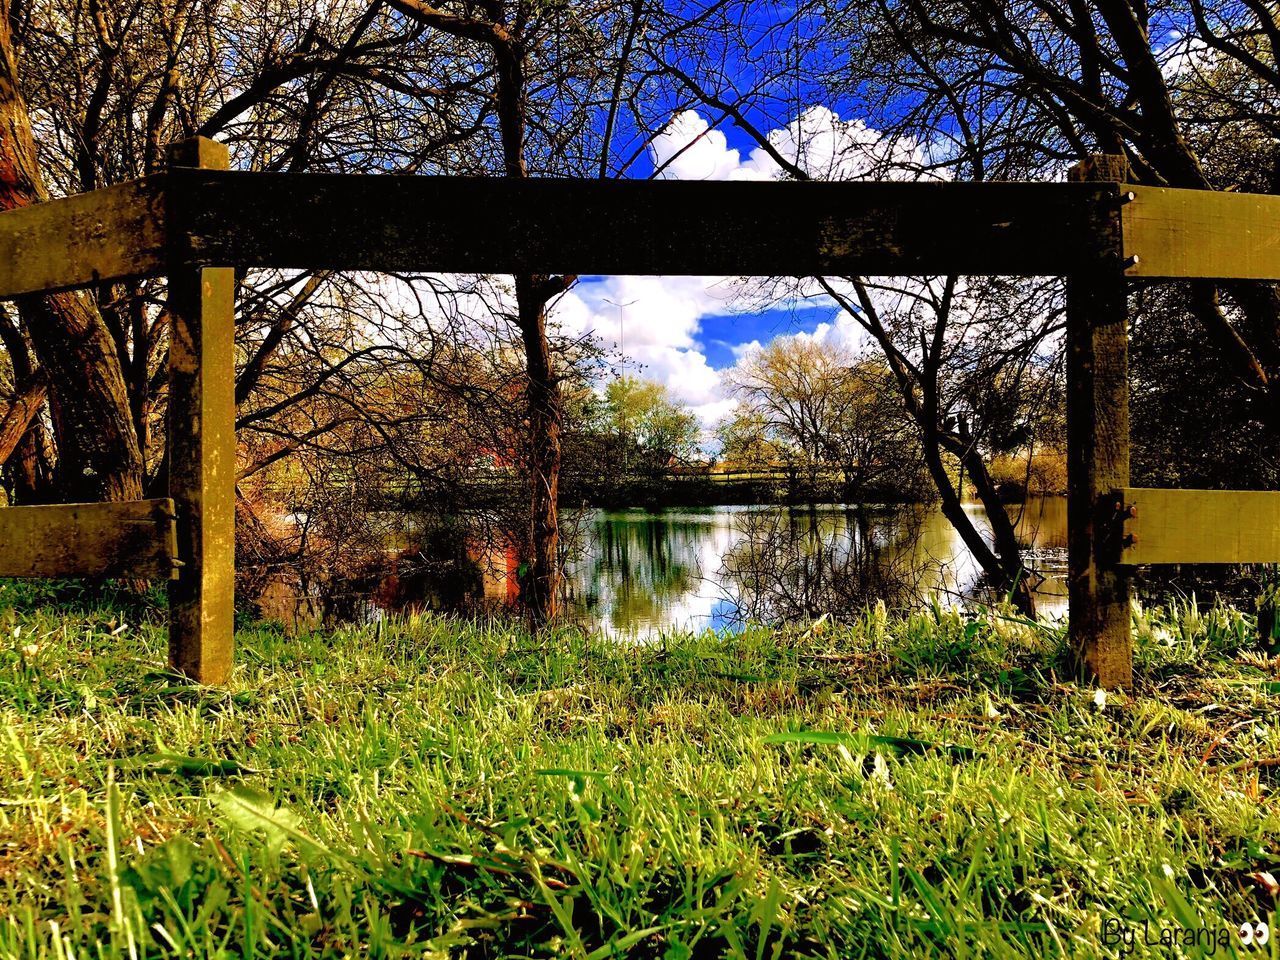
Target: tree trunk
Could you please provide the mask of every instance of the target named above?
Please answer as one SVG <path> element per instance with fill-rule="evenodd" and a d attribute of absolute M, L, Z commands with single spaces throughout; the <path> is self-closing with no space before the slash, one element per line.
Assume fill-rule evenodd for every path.
<path fill-rule="evenodd" d="M 95 310 L 84 300 L 76 295 L 66 294 L 44 299 L 28 298 L 18 307 L 48 380 L 58 454 L 56 488 L 61 499 L 73 502 L 141 499 L 141 460 L 134 432 L 127 391 L 110 337 Z"/>
<path fill-rule="evenodd" d="M 56 499 L 53 487 L 53 459 L 50 439 L 43 420 L 35 415 L 18 442 L 16 448 L 3 463 L 4 479 L 12 505 L 27 505 L 52 502 Z M 47 380 L 35 366 L 26 343 L 16 323 L 8 311 L 0 309 L 0 341 L 9 357 L 16 392 L 25 392 L 38 382 L 41 386 L 42 397 L 47 399 Z"/>
<path fill-rule="evenodd" d="M 58 448 L 58 493 L 63 499 L 82 501 L 138 499 L 141 495 L 141 461 L 126 388 L 114 342 L 98 311 L 83 295 L 66 293 L 47 297 L 26 297 L 18 302 L 19 313 L 49 383 L 49 393 Z M 8 0 L 0 0 L 0 211 L 48 200 L 39 168 L 28 111 L 18 86 L 17 65 L 10 27 Z"/>
<path fill-rule="evenodd" d="M 529 426 L 527 459 L 530 488 L 530 570 L 525 580 L 522 600 L 533 625 L 539 628 L 557 615 L 560 583 L 558 502 L 561 461 L 561 394 L 546 333 L 545 299 L 540 290 L 547 278 L 522 276 L 516 278 L 519 325 L 525 348 Z"/>
<path fill-rule="evenodd" d="M 519 328 L 525 349 L 529 426 L 527 442 L 531 503 L 530 536 L 530 569 L 522 584 L 522 597 L 535 627 L 547 622 L 556 614 L 560 578 L 559 565 L 558 491 L 561 462 L 561 395 L 546 334 L 546 304 L 570 285 L 574 278 L 527 275 L 515 277 Z M 504 4 L 499 2 L 478 5 L 490 20 L 443 10 L 421 0 L 391 0 L 391 6 L 415 21 L 454 36 L 485 44 L 493 51 L 495 72 L 494 102 L 501 141 L 504 173 L 519 180 L 528 177 L 525 153 L 527 88 L 525 50 L 517 29 L 526 25 L 522 19 L 514 27 L 503 22 Z"/>
<path fill-rule="evenodd" d="M 996 557 L 999 564 L 999 588 L 1009 592 L 1015 607 L 1024 615 L 1034 618 L 1036 610 L 1027 571 L 1022 562 L 1021 551 L 1016 532 L 980 452 L 971 444 L 962 460 L 986 512 L 992 528 Z"/>
<path fill-rule="evenodd" d="M 922 423 L 924 460 L 941 498 L 941 509 L 989 580 L 1000 590 L 1008 591 L 1015 606 L 1023 614 L 1032 618 L 1035 614 L 1034 601 L 1026 581 L 1015 536 L 1002 504 L 996 501 L 993 508 L 978 490 L 992 523 L 996 546 L 995 551 L 964 510 L 960 492 L 955 489 L 947 472 L 942 456 L 941 438 L 936 429 L 930 429 L 928 422 Z M 978 452 L 974 450 L 960 460 L 971 475 L 986 478 L 986 486 L 994 495 L 994 487 Z M 975 460 L 978 470 L 975 474 Z"/>
<path fill-rule="evenodd" d="M 23 390 L 17 393 L 8 407 L 0 417 L 0 465 L 6 464 L 9 458 L 17 449 L 46 398 L 47 388 L 43 380 L 39 379 L 34 381 Z"/>
<path fill-rule="evenodd" d="M 52 443 L 44 423 L 39 419 L 35 419 L 4 467 L 5 482 L 8 486 L 11 502 L 16 505 L 30 505 L 54 502 L 54 479 Z"/>

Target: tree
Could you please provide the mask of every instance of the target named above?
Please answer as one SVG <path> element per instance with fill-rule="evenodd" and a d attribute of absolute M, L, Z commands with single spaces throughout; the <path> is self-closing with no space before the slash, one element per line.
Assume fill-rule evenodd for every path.
<path fill-rule="evenodd" d="M 46 379 L 59 451 L 57 481 L 59 497 L 85 501 L 138 499 L 142 488 L 142 461 L 129 408 L 124 379 L 107 326 L 90 298 L 75 292 L 46 297 L 24 297 L 17 303 L 18 313 L 30 340 L 31 350 L 13 334 L 11 320 L 3 320 L 10 333 L 5 342 L 19 399 L 9 410 L 11 416 L 22 402 L 31 410 L 37 371 L 31 353 L 40 366 L 40 376 Z M 10 0 L 0 0 L 0 211 L 44 201 L 50 197 L 37 155 L 28 107 L 21 90 Z M 8 452 L 17 449 L 26 433 L 24 429 Z M 30 472 L 22 478 L 29 484 L 36 480 Z M 35 413 L 25 419 L 29 429 Z"/>
<path fill-rule="evenodd" d="M 1201 325 L 1186 309 L 1188 294 L 1183 284 L 1165 284 L 1142 288 L 1134 299 L 1135 318 L 1130 337 L 1131 434 L 1133 438 L 1131 472 L 1135 485 L 1153 487 L 1280 489 L 1280 445 L 1258 424 L 1256 399 L 1251 389 L 1237 378 L 1223 376 L 1223 360 L 1217 347 L 1205 339 Z"/>
<path fill-rule="evenodd" d="M 945 177 L 967 180 L 1060 179 L 1068 166 L 1098 151 L 1126 156 L 1134 182 L 1193 189 L 1280 190 L 1280 127 L 1275 106 L 1280 89 L 1274 4 L 1213 0 L 1152 4 L 1139 0 L 1108 0 L 1093 4 L 1068 0 L 843 0 L 802 3 L 761 27 L 741 3 L 718 6 L 700 21 L 719 40 L 705 51 L 685 49 L 682 59 L 667 53 L 668 75 L 687 103 L 701 104 L 751 137 L 783 177 Z M 1246 425 L 1225 431 L 1235 438 L 1252 433 L 1267 474 L 1280 433 L 1280 297 L 1273 283 L 1194 281 L 1175 285 L 1169 296 L 1192 316 L 1209 345 L 1202 353 L 1237 383 L 1232 406 Z M 899 337 L 886 310 L 870 311 L 856 288 L 866 278 L 846 278 L 845 312 L 885 334 L 876 338 L 928 437 L 968 458 L 997 452 L 994 438 L 977 435 L 968 407 L 984 388 L 978 381 L 964 407 L 948 412 L 930 398 L 951 372 L 923 365 L 926 359 L 949 363 L 952 350 L 937 349 L 931 333 L 955 328 L 954 321 L 921 324 Z M 1055 288 L 1041 315 L 1022 314 L 1027 335 L 1015 334 L 1004 373 L 1050 364 L 1058 339 L 1052 322 L 1060 295 Z M 1139 403 L 1166 397 L 1147 409 L 1179 409 L 1189 384 L 1205 387 L 1199 408 L 1219 410 L 1221 376 L 1206 382 L 1195 369 L 1174 376 L 1166 364 Z M 995 550 L 983 550 L 952 502 L 947 509 L 993 579 L 1006 584 L 1023 576 L 1012 533 L 997 521 Z M 804 113 L 813 103 L 855 103 L 861 136 L 842 138 L 804 129 Z M 1173 450 L 1190 473 L 1204 473 L 1197 451 Z M 1136 324 L 1147 336 L 1160 337 L 1159 320 L 1139 315 Z M 997 338 L 979 346 L 978 355 L 1001 357 L 1003 345 Z M 1229 474 L 1231 444 L 1216 444 Z M 1174 343 L 1184 338 L 1175 322 L 1168 327 Z M 947 317 L 966 313 L 948 299 Z M 926 298 L 912 297 L 942 321 Z M 938 482 L 945 506 L 950 500 L 945 484 Z"/>
<path fill-rule="evenodd" d="M 852 396 L 850 372 L 854 362 L 849 351 L 805 337 L 776 339 L 768 345 L 748 354 L 729 372 L 727 379 L 734 396 L 759 419 L 789 469 L 807 471 L 812 487 L 819 472 L 830 460 L 829 453 L 848 418 Z"/>
<path fill-rule="evenodd" d="M 0 107 L 8 132 L 0 146 L 0 166 L 10 172 L 0 192 L 0 206 L 13 206 L 103 186 L 155 172 L 164 163 L 163 145 L 194 133 L 224 138 L 246 166 L 304 169 L 311 157 L 311 140 L 323 138 L 332 110 L 351 120 L 350 101 L 334 81 L 354 65 L 373 71 L 377 58 L 409 41 L 395 35 L 369 47 L 358 42 L 372 21 L 344 15 L 339 4 L 330 3 L 314 23 L 299 23 L 299 13 L 273 0 L 252 4 L 100 1 L 85 5 L 33 0 L 11 8 L 6 2 L 0 22 Z M 100 286 L 85 293 L 26 299 L 18 304 L 17 318 L 0 317 L 0 334 L 17 390 L 27 389 L 37 376 L 47 382 L 53 438 L 46 436 L 44 416 L 37 415 L 4 470 L 9 492 L 20 500 L 138 498 L 143 488 L 164 485 L 163 427 L 167 325 L 162 280 Z M 262 286 L 242 275 L 240 292 L 242 342 L 254 347 L 237 383 L 237 402 L 251 404 L 275 355 L 288 348 L 311 300 L 325 291 L 327 278 L 268 275 Z M 292 363 L 294 372 L 309 368 L 315 376 L 292 400 L 276 397 L 277 412 L 341 383 L 343 371 L 355 366 L 313 362 L 324 352 L 312 350 L 310 364 Z M 240 418 L 240 428 L 251 432 L 266 418 Z M 242 146 L 254 136 L 260 141 L 256 158 Z"/>
<path fill-rule="evenodd" d="M 421 0 L 388 0 L 393 8 L 414 22 L 474 46 L 486 61 L 487 84 L 496 118 L 502 175 L 520 180 L 530 176 L 530 130 L 548 139 L 540 162 L 565 173 L 563 159 L 572 167 L 579 158 L 565 155 L 583 118 L 570 118 L 569 128 L 563 130 L 566 104 L 557 96 L 596 90 L 603 78 L 605 91 L 612 90 L 611 111 L 615 110 L 626 74 L 626 52 L 613 72 L 603 74 L 597 65 L 611 41 L 618 18 L 610 4 L 543 5 L 501 0 L 434 6 Z M 558 502 L 562 457 L 563 401 L 547 330 L 547 305 L 571 286 L 577 277 L 519 273 L 514 278 L 515 310 L 512 318 L 522 337 L 526 362 L 528 434 L 527 459 L 530 487 L 530 569 L 525 599 L 535 626 L 555 616 L 560 582 Z M 546 57 L 552 94 L 539 110 L 538 89 L 534 84 L 535 60 Z M 608 170 L 612 111 L 600 147 L 599 172 Z M 623 23 L 628 36 L 634 36 L 641 15 L 638 6 Z"/>
<path fill-rule="evenodd" d="M 674 399 L 665 385 L 634 376 L 623 376 L 611 380 L 605 389 L 604 427 L 614 440 L 624 472 L 641 471 L 653 473 L 665 471 L 674 461 L 686 460 L 697 452 L 699 429 L 698 420 L 691 411 Z"/>
<path fill-rule="evenodd" d="M 739 404 L 730 415 L 717 425 L 717 437 L 720 447 L 720 461 L 727 469 L 746 472 L 770 469 L 785 462 L 785 453 L 772 438 L 768 419 L 761 413 L 751 407 Z"/>
<path fill-rule="evenodd" d="M 822 288 L 873 338 L 880 348 L 899 391 L 904 410 L 918 428 L 924 461 L 941 501 L 941 509 L 994 586 L 1010 595 L 1022 612 L 1033 614 L 1032 573 L 1025 567 L 1016 531 L 988 465 L 991 456 L 1023 440 L 1010 429 L 1017 419 L 1021 433 L 1030 425 L 1024 410 L 1010 411 L 1011 394 L 1032 364 L 1048 362 L 1040 353 L 1057 329 L 1060 310 L 1055 307 L 1050 288 L 991 280 L 961 288 L 956 277 L 911 281 L 891 286 L 874 284 L 860 278 L 847 278 L 840 284 L 821 279 Z M 992 529 L 991 544 L 963 508 L 964 488 L 948 462 L 955 461 L 983 504 Z"/>
<path fill-rule="evenodd" d="M 329 0 L 304 8 L 274 0 L 203 0 L 175 5 L 159 0 L 97 0 L 87 5 L 30 0 L 5 21 L 6 114 L 17 132 L 0 146 L 12 150 L 10 203 L 41 199 L 43 172 L 54 194 L 79 192 L 153 172 L 163 163 L 163 144 L 196 133 L 228 142 L 238 169 L 464 174 L 609 176 L 630 164 L 645 109 L 635 90 L 645 75 L 635 62 L 643 10 L 604 3 L 351 3 Z M 394 447 L 413 414 L 370 402 L 363 389 L 376 366 L 428 370 L 450 329 L 507 317 L 522 351 L 526 440 L 516 447 L 529 481 L 531 576 L 527 598 L 539 623 L 555 613 L 561 411 L 559 355 L 566 348 L 547 327 L 547 306 L 574 278 L 518 275 L 505 284 L 487 278 L 411 278 L 409 322 L 398 316 L 406 303 L 366 277 L 256 271 L 238 276 L 238 430 L 249 441 L 242 450 L 278 460 L 302 449 L 342 451 L 351 424 L 359 423 L 408 470 L 412 460 Z M 26 499 L 61 495 L 42 487 L 41 458 L 47 456 L 60 479 L 115 472 L 104 485 L 127 497 L 164 484 L 165 317 L 163 281 L 146 281 L 46 301 L 62 312 L 53 322 L 27 310 L 14 338 L 6 337 L 14 423 L 29 409 L 37 375 L 46 379 L 57 443 L 38 442 L 44 419 L 37 414 L 4 471 L 11 492 Z M 94 488 L 83 499 L 116 494 Z M 246 475 L 265 465 L 248 461 Z"/>
<path fill-rule="evenodd" d="M 987 432 L 990 454 L 989 468 L 1002 499 L 1009 501 L 1023 500 L 1031 494 L 1064 494 L 1067 488 L 1065 394 L 1064 370 L 1055 351 L 1050 351 L 1013 375 L 999 373 L 992 392 L 994 401 L 987 409 L 990 426 Z"/>
<path fill-rule="evenodd" d="M 1280 191 L 1280 124 L 1275 105 L 1280 94 L 1279 41 L 1274 4 L 1213 0 L 1150 4 L 1142 0 L 1108 0 L 1091 4 L 1070 0 L 854 0 L 823 11 L 830 45 L 825 75 L 831 93 L 859 90 L 888 136 L 941 137 L 947 168 L 968 179 L 1058 177 L 1068 163 L 1084 159 L 1091 150 L 1125 155 L 1136 183 L 1202 190 L 1244 190 L 1269 193 Z M 1274 443 L 1280 434 L 1280 296 L 1274 283 L 1202 281 L 1179 283 L 1175 294 L 1208 339 L 1209 355 L 1249 398 L 1248 419 Z"/>
<path fill-rule="evenodd" d="M 828 443 L 828 457 L 843 475 L 844 499 L 848 501 L 862 500 L 868 493 L 893 495 L 897 498 L 914 499 L 923 493 L 919 442 L 909 418 L 904 415 L 890 370 L 884 361 L 870 353 L 858 357 L 848 373 L 847 395 L 839 428 Z"/>
<path fill-rule="evenodd" d="M 726 377 L 740 406 L 722 430 L 726 456 L 738 462 L 755 458 L 757 467 L 782 466 L 807 473 L 809 490 L 816 490 L 823 472 L 838 472 L 843 478 L 843 499 L 859 500 L 869 491 L 914 495 L 918 448 L 883 364 L 870 357 L 856 355 L 847 348 L 805 336 L 779 338 L 743 357 Z"/>

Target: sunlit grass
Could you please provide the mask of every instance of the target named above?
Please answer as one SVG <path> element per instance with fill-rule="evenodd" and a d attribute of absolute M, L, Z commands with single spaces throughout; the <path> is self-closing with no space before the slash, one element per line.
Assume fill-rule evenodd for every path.
<path fill-rule="evenodd" d="M 0 956 L 632 956 L 667 957 L 1170 955 L 1147 941 L 1164 929 L 1208 940 L 1275 911 L 1270 875 L 1280 875 L 1280 810 L 1276 803 L 1280 664 L 1253 652 L 1253 620 L 1228 609 L 1149 611 L 1138 615 L 1140 681 L 1136 694 L 1099 696 L 1067 679 L 1062 631 L 991 613 L 936 610 L 901 620 L 872 609 L 859 622 L 723 638 L 675 636 L 648 647 L 622 646 L 569 631 L 536 642 L 512 627 L 416 618 L 292 639 L 263 624 L 242 630 L 236 676 L 226 691 L 187 687 L 163 672 L 164 632 L 157 616 L 121 600 L 121 609 L 0 609 Z M 1107 929 L 1132 932 L 1133 944 L 1104 942 Z"/>

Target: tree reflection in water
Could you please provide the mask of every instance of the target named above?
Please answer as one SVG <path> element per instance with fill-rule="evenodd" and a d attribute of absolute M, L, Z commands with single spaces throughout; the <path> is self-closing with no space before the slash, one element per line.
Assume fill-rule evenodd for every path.
<path fill-rule="evenodd" d="M 827 614 L 844 618 L 879 600 L 898 608 L 916 607 L 933 595 L 956 600 L 985 596 L 980 571 L 945 518 L 933 505 L 823 505 L 786 508 L 781 506 L 684 508 L 655 512 L 639 510 L 581 512 L 567 568 L 566 613 L 585 627 L 642 639 L 665 630 L 736 629 L 749 622 L 805 621 Z M 1053 499 L 1027 505 L 1017 527 L 1041 569 L 1050 574 L 1039 594 L 1047 612 L 1056 614 L 1066 589 L 1053 571 L 1065 527 L 1065 508 Z M 981 529 L 985 527 L 981 506 L 969 505 Z"/>
<path fill-rule="evenodd" d="M 566 578 L 569 605 L 616 631 L 645 630 L 669 621 L 672 609 L 688 596 L 698 594 L 709 530 L 705 517 L 678 513 L 650 513 L 635 511 L 619 516 L 600 514 L 578 540 L 578 555 Z"/>
<path fill-rule="evenodd" d="M 891 607 L 912 608 L 933 595 L 954 599 L 983 597 L 981 572 L 936 506 L 822 505 L 810 507 L 744 506 L 607 511 L 590 509 L 565 513 L 565 617 L 587 629 L 641 639 L 669 630 L 735 629 L 747 622 L 807 621 L 828 614 L 841 619 L 880 599 Z M 442 528 L 403 515 L 383 517 L 398 524 L 380 555 L 383 563 L 357 576 L 335 577 L 320 590 L 304 591 L 276 579 L 258 601 L 263 615 L 288 622 L 318 621 L 321 611 L 363 619 L 390 612 L 430 609 L 474 615 L 506 610 L 514 595 L 520 555 L 500 529 L 475 522 Z M 1038 592 L 1042 611 L 1051 616 L 1064 611 L 1065 504 L 1059 497 L 1030 502 L 1019 512 L 1018 531 L 1035 566 L 1048 577 Z M 980 505 L 968 505 L 981 529 L 986 529 Z M 360 606 L 349 612 L 338 605 L 343 601 Z"/>
<path fill-rule="evenodd" d="M 721 581 L 739 623 L 778 623 L 788 621 L 810 621 L 824 615 L 839 617 L 850 615 L 881 599 L 889 606 L 900 606 L 919 596 L 925 575 L 917 556 L 923 523 L 921 511 L 912 507 L 877 507 L 873 513 L 866 507 L 850 506 L 841 510 L 806 508 L 748 514 L 742 518 L 737 542 L 723 556 Z"/>

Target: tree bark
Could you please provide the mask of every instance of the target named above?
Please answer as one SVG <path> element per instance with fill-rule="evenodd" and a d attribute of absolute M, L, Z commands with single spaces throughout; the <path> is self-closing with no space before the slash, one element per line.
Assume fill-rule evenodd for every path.
<path fill-rule="evenodd" d="M 49 395 L 58 449 L 57 485 L 60 498 L 87 502 L 141 498 L 141 459 L 124 378 L 114 342 L 97 309 L 81 294 L 64 293 L 46 297 L 23 297 L 17 309 L 49 383 Z M 39 166 L 28 111 L 19 88 L 17 62 L 11 33 L 9 0 L 0 0 L 0 211 L 48 200 Z"/>
<path fill-rule="evenodd" d="M 52 502 L 56 499 L 53 488 L 53 459 L 50 439 L 43 419 L 36 417 L 31 420 L 26 431 L 19 440 L 16 448 L 3 463 L 3 472 L 11 505 L 28 505 Z M 0 342 L 8 355 L 13 374 L 15 391 L 24 392 L 39 380 L 42 388 L 42 397 L 47 400 L 47 381 L 35 366 L 26 343 L 14 319 L 8 311 L 0 310 Z"/>
<path fill-rule="evenodd" d="M 560 582 L 558 502 L 562 454 L 561 444 L 562 398 L 546 333 L 545 296 L 537 289 L 546 278 L 516 277 L 520 329 L 525 349 L 529 427 L 527 452 L 530 489 L 530 568 L 522 598 L 534 627 L 542 626 L 557 615 Z"/>
<path fill-rule="evenodd" d="M 41 377 L 34 381 L 25 389 L 16 394 L 9 406 L 0 416 L 0 465 L 6 464 L 12 454 L 16 451 L 45 400 L 48 388 Z"/>

